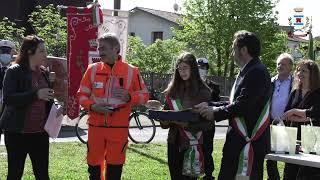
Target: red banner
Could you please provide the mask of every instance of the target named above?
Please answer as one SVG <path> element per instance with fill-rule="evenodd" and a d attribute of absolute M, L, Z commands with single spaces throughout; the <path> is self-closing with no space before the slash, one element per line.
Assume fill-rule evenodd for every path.
<path fill-rule="evenodd" d="M 76 119 L 79 115 L 79 104 L 76 95 L 82 77 L 88 65 L 88 57 L 89 51 L 96 51 L 96 41 L 98 33 L 98 27 L 93 25 L 93 14 L 92 9 L 87 9 L 79 10 L 74 7 L 68 7 L 67 11 L 68 31 L 68 89 L 68 93 L 67 114 L 70 119 Z"/>

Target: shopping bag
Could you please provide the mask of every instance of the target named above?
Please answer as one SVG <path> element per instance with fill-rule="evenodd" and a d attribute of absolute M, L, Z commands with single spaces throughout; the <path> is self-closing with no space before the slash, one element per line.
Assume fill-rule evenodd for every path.
<path fill-rule="evenodd" d="M 201 147 L 198 143 L 198 145 L 191 145 L 188 147 L 184 153 L 183 167 L 182 172 L 183 175 L 193 177 L 200 177 L 204 175 L 204 159 Z"/>
<path fill-rule="evenodd" d="M 317 127 L 313 126 L 312 121 L 309 117 L 310 123 L 309 125 L 301 125 L 301 146 L 303 150 L 304 153 L 315 153 L 317 152 L 317 148 L 319 145 L 320 144 L 316 142 L 319 141 L 317 137 L 319 129 L 319 127 Z"/>
<path fill-rule="evenodd" d="M 315 151 L 317 155 L 320 155 L 320 127 L 315 127 L 316 141 L 315 147 Z"/>
<path fill-rule="evenodd" d="M 51 107 L 51 109 L 47 119 L 46 123 L 44 127 L 45 131 L 47 132 L 49 136 L 53 138 L 57 138 L 60 130 L 61 128 L 62 123 L 63 115 L 62 113 L 58 114 L 62 109 L 63 107 L 61 105 L 57 104 L 53 104 Z"/>
<path fill-rule="evenodd" d="M 283 122 L 282 122 L 277 125 L 272 125 L 270 126 L 271 136 L 271 152 L 278 153 L 280 154 L 283 153 L 295 154 L 296 146 L 297 132 L 297 128 L 295 127 L 288 127 L 284 126 Z"/>
<path fill-rule="evenodd" d="M 250 180 L 250 177 L 249 176 L 241 175 L 237 174 L 235 178 L 235 180 Z"/>

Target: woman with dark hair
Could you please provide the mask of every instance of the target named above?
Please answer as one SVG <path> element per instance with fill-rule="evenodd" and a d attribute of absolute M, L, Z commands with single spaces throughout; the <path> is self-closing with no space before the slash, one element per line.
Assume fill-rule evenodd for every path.
<path fill-rule="evenodd" d="M 44 126 L 51 107 L 54 93 L 53 89 L 49 88 L 48 74 L 42 66 L 47 56 L 44 40 L 35 36 L 27 36 L 24 39 L 19 53 L 13 65 L 8 68 L 4 80 L 3 93 L 4 111 L 0 120 L 0 126 L 4 131 L 8 162 L 8 169 L 7 180 L 19 180 L 22 178 L 26 156 L 28 154 L 31 160 L 35 177 L 38 180 L 49 180 L 48 172 L 49 152 L 49 139 L 48 134 L 44 131 Z"/>
<path fill-rule="evenodd" d="M 320 76 L 319 69 L 317 65 L 314 61 L 310 60 L 303 60 L 298 63 L 296 68 L 295 77 L 293 88 L 294 89 L 290 95 L 289 99 L 284 116 L 287 122 L 285 123 L 289 126 L 293 126 L 298 127 L 298 134 L 297 139 L 301 141 L 301 125 L 310 123 L 310 118 L 312 119 L 313 125 L 320 126 Z M 286 163 L 284 171 L 284 179 L 297 179 L 301 178 L 306 179 L 320 179 L 320 169 L 307 167 Z"/>
<path fill-rule="evenodd" d="M 190 53 L 182 53 L 178 59 L 178 60 L 173 78 L 165 91 L 166 101 L 164 109 L 181 110 L 194 107 L 193 106 L 202 102 L 211 100 L 211 90 L 202 80 L 199 74 L 197 62 L 195 56 Z M 178 123 L 171 123 L 161 122 L 162 128 L 169 128 L 168 141 L 168 162 L 171 179 L 173 180 L 196 179 L 196 177 L 189 176 L 183 173 L 183 168 L 184 154 L 190 145 L 191 145 L 195 142 L 200 146 L 202 143 L 202 130 L 207 130 L 214 127 L 214 122 L 201 121 L 197 122 L 184 124 Z M 199 137 L 192 140 L 186 136 L 188 133 Z M 199 153 L 203 153 L 201 147 Z M 187 117 L 185 122 L 188 122 Z M 178 106 L 181 109 L 177 109 Z"/>

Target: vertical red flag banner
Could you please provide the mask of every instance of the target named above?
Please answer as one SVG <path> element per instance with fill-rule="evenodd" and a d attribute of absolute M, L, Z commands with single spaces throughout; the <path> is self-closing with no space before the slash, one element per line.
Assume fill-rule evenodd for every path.
<path fill-rule="evenodd" d="M 68 57 L 68 91 L 67 110 L 67 114 L 70 119 L 76 119 L 79 115 L 79 105 L 78 101 L 76 97 L 76 93 L 79 87 L 80 82 L 85 72 L 88 65 L 89 51 L 96 51 L 96 47 L 97 45 L 96 41 L 98 33 L 98 26 L 93 24 L 96 18 L 97 17 L 93 17 L 95 13 L 93 13 L 98 7 L 94 6 L 89 9 L 87 8 L 80 10 L 75 7 L 67 7 L 68 37 L 68 43 L 67 41 L 68 51 L 67 53 Z M 97 15 L 101 18 L 102 22 L 102 12 Z"/>

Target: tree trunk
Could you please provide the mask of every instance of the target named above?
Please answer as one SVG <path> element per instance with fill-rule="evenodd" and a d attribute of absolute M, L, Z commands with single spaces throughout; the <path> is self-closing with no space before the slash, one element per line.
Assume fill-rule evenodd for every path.
<path fill-rule="evenodd" d="M 223 75 L 226 79 L 228 70 L 228 65 L 229 61 L 227 60 L 225 60 L 224 63 L 224 75 Z"/>
<path fill-rule="evenodd" d="M 230 66 L 230 72 L 229 77 L 234 78 L 234 70 L 235 68 L 234 61 L 231 61 Z"/>
<path fill-rule="evenodd" d="M 221 59 L 221 49 L 219 48 L 215 49 L 217 50 L 217 70 L 218 76 L 221 76 L 221 64 L 222 66 Z"/>

